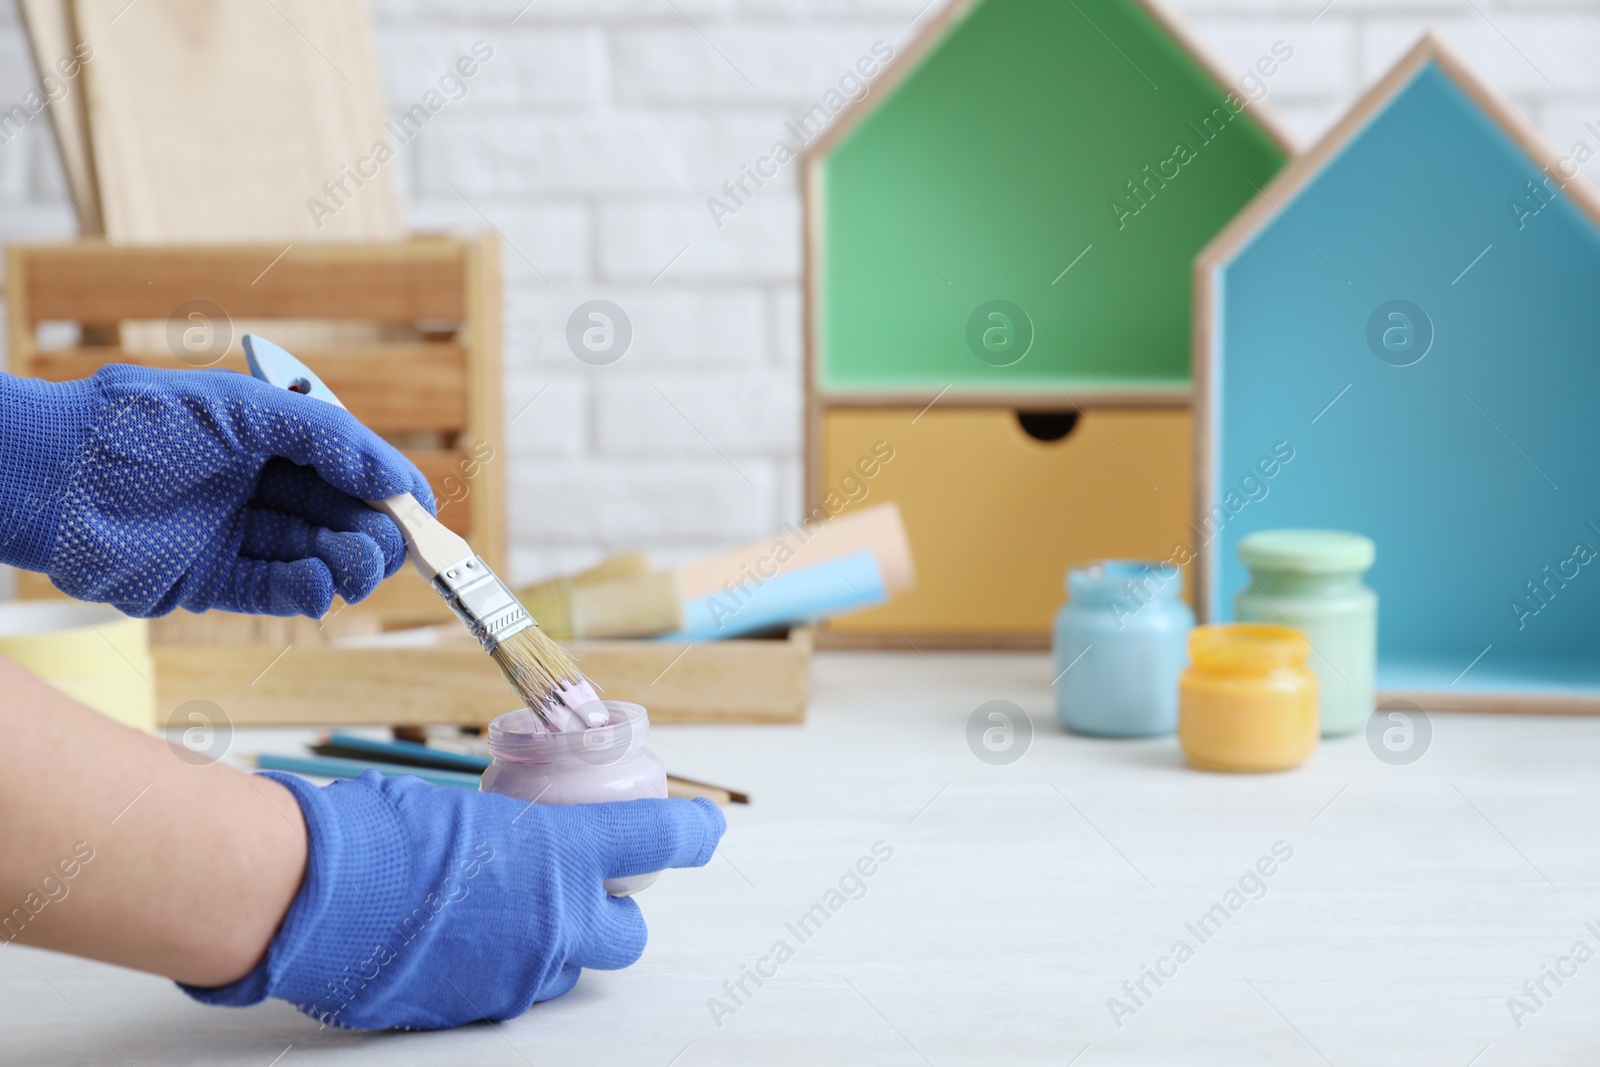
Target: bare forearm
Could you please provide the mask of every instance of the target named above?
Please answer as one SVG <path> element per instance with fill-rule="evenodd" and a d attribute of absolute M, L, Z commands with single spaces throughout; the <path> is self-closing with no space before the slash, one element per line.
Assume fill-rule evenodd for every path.
<path fill-rule="evenodd" d="M 0 841 L 0 938 L 95 958 L 200 985 L 222 985 L 244 976 L 259 961 L 298 889 L 305 866 L 307 843 L 302 815 L 290 792 L 274 782 L 219 765 L 195 766 L 178 759 L 167 743 L 121 726 L 73 701 L 0 656 Z"/>

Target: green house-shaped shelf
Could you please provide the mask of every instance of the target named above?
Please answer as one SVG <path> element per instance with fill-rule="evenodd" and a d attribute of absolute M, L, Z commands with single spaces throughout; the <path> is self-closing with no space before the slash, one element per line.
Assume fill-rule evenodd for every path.
<path fill-rule="evenodd" d="M 1287 140 L 1234 76 L 1219 71 L 1160 12 L 1139 0 L 954 0 L 807 152 L 809 385 L 829 404 L 925 403 L 945 391 L 944 402 L 1037 405 L 1041 398 L 1185 403 L 1189 389 L 1191 266 L 1194 255 L 1277 173 L 1290 151 Z M 1291 58 L 1293 47 L 1280 43 L 1250 85 L 1271 84 L 1264 72 Z"/>
<path fill-rule="evenodd" d="M 1156 9 L 1141 0 L 953 0 L 809 149 L 803 170 L 807 212 L 807 507 L 812 515 L 881 500 L 899 505 L 917 565 L 917 585 L 880 609 L 831 620 L 818 637 L 832 644 L 934 647 L 1040 647 L 1047 644 L 1066 569 L 1103 557 L 1163 558 L 1185 534 L 1192 485 L 1189 342 L 1193 257 L 1282 168 L 1288 144 L 1237 77 L 1217 71 Z M 1284 44 L 1253 71 L 1252 88 L 1266 83 L 1293 51 Z"/>

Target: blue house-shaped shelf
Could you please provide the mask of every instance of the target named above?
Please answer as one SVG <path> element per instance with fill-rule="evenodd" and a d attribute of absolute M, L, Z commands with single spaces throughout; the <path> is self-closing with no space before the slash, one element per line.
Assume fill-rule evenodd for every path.
<path fill-rule="evenodd" d="M 1600 711 L 1600 199 L 1577 175 L 1577 165 L 1600 149 L 1600 135 L 1563 156 L 1551 150 L 1436 40 L 1425 37 L 1318 145 L 1287 168 L 1201 255 L 1196 265 L 1197 542 L 1202 616 L 1226 621 L 1246 576 L 1236 552 L 1242 536 L 1264 528 L 1317 527 L 1355 530 L 1375 539 L 1379 557 L 1367 580 L 1379 594 L 1379 689 L 1431 708 Z"/>

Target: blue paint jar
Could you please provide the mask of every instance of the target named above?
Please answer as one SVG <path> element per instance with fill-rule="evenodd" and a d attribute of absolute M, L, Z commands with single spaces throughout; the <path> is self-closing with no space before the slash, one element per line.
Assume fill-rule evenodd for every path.
<path fill-rule="evenodd" d="M 1188 664 L 1187 638 L 1195 622 L 1193 610 L 1181 600 L 1182 574 L 1176 566 L 1140 561 L 1102 561 L 1069 572 L 1066 585 L 1070 598 L 1057 615 L 1054 633 L 1055 683 L 1058 713 L 1064 728 L 1079 733 L 1116 738 L 1173 734 L 1178 722 L 1178 679 Z"/>

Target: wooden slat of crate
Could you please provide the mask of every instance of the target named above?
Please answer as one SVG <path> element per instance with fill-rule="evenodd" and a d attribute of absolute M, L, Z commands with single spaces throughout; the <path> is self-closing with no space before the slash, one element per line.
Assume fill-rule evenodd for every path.
<path fill-rule="evenodd" d="M 420 320 L 460 321 L 467 313 L 466 264 L 461 240 L 422 238 L 404 241 L 343 244 L 279 244 L 117 246 L 94 240 L 8 248 L 7 278 L 13 278 L 13 257 L 26 260 L 21 292 L 7 299 L 14 309 L 20 297 L 28 322 L 61 321 L 112 323 L 127 319 L 167 319 L 180 305 L 193 300 L 210 300 L 234 318 L 288 318 L 412 322 Z"/>
<path fill-rule="evenodd" d="M 778 723 L 803 721 L 809 697 L 813 634 L 809 628 L 797 628 L 785 639 L 715 641 L 690 645 L 655 641 L 575 641 L 567 645 L 584 672 L 602 688 L 604 698 L 636 702 L 648 708 L 653 723 Z"/>
<path fill-rule="evenodd" d="M 474 519 L 470 504 L 471 484 L 463 472 L 471 468 L 467 453 L 461 450 L 416 451 L 404 450 L 406 455 L 426 477 L 435 494 L 437 509 L 436 517 L 449 529 L 466 537 L 471 532 Z"/>
<path fill-rule="evenodd" d="M 475 645 L 464 641 L 433 648 L 344 649 L 294 646 L 155 646 L 158 708 L 169 710 L 196 698 L 219 706 L 234 726 L 256 725 L 485 723 L 518 703 L 493 661 Z M 801 628 L 782 640 L 738 640 L 692 645 L 644 641 L 573 642 L 571 649 L 606 698 L 633 701 L 647 707 L 653 723 L 785 723 L 802 721 L 810 689 L 811 633 Z"/>
<path fill-rule="evenodd" d="M 501 375 L 501 280 L 497 245 L 492 236 L 486 235 L 462 257 L 462 323 L 457 339 L 478 357 L 468 360 L 466 389 L 469 420 L 457 443 L 459 447 L 485 449 L 492 458 L 474 479 L 468 497 L 461 505 L 470 511 L 471 543 L 479 555 L 504 574 L 506 455 L 502 438 L 507 416 L 503 406 Z"/>
<path fill-rule="evenodd" d="M 454 433 L 464 429 L 468 420 L 466 354 L 458 343 L 423 343 L 355 346 L 338 350 L 301 350 L 296 352 L 363 423 L 381 433 L 430 430 Z M 122 363 L 166 369 L 194 369 L 171 354 L 130 353 L 116 348 L 93 347 L 58 350 L 35 355 L 26 362 L 25 373 L 56 382 L 88 377 L 106 363 Z M 214 366 L 243 373 L 246 369 L 242 355 L 229 354 Z"/>

